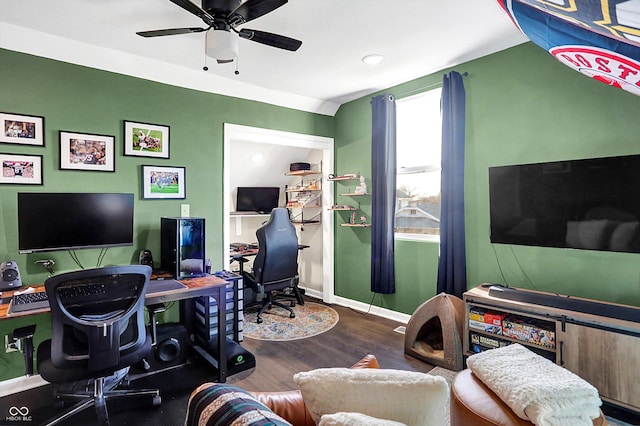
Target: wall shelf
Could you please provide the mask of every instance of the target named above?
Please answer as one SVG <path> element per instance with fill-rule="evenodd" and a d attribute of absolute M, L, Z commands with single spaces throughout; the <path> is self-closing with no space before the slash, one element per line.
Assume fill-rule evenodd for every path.
<path fill-rule="evenodd" d="M 353 177 L 349 176 L 338 176 L 333 178 L 329 178 L 326 180 L 331 181 L 344 181 L 359 180 L 360 176 L 361 175 L 358 175 Z"/>
<path fill-rule="evenodd" d="M 288 176 L 301 176 L 316 175 L 321 174 L 321 172 L 315 171 L 295 171 L 293 172 L 286 172 L 285 175 Z"/>
<path fill-rule="evenodd" d="M 310 165 L 310 170 L 305 170 L 289 171 L 285 173 L 285 176 L 298 176 L 321 175 L 322 173 L 322 162 L 319 163 Z"/>
<path fill-rule="evenodd" d="M 288 187 L 284 190 L 289 193 L 296 192 L 317 191 L 321 191 L 321 189 L 317 187 Z"/>
<path fill-rule="evenodd" d="M 305 179 L 306 176 L 322 175 L 322 162 L 312 166 L 312 170 L 289 171 L 284 174 L 288 176 L 300 178 L 299 183 L 294 186 L 285 186 L 286 206 L 290 213 L 291 220 L 294 225 L 315 225 L 320 223 L 319 214 L 315 212 L 307 213 L 314 209 L 318 210 L 322 208 L 322 178 L 312 179 Z"/>
<path fill-rule="evenodd" d="M 349 203 L 345 204 L 335 204 L 327 210 L 334 211 L 344 211 L 351 212 L 350 217 L 346 223 L 342 223 L 339 225 L 343 227 L 362 228 L 372 227 L 370 223 L 363 223 L 362 219 L 366 219 L 366 215 L 360 215 L 360 222 L 356 223 L 356 212 L 361 210 L 360 202 L 359 201 L 357 207 L 349 205 Z M 366 186 L 364 183 L 364 177 L 358 173 L 356 174 L 347 174 L 339 176 L 334 176 L 326 180 L 336 182 L 361 181 L 359 185 L 355 187 L 355 190 L 366 190 Z M 367 192 L 363 193 L 350 192 L 348 193 L 341 193 L 340 196 L 353 197 L 359 197 L 369 195 L 371 194 Z M 353 192 L 354 188 L 342 188 Z"/>
<path fill-rule="evenodd" d="M 360 209 L 356 207 L 355 207 L 332 207 L 327 209 L 330 211 L 356 211 Z"/>

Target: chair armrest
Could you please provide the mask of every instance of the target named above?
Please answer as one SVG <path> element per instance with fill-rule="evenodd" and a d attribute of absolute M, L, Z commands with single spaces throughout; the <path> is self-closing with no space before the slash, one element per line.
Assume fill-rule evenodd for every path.
<path fill-rule="evenodd" d="M 278 415 L 286 420 L 294 426 L 316 426 L 306 406 L 299 390 L 290 390 L 292 391 L 272 392 L 250 392 L 257 400 L 266 406 Z"/>
<path fill-rule="evenodd" d="M 369 354 L 368 354 L 350 368 L 379 368 L 379 364 L 375 355 Z"/>

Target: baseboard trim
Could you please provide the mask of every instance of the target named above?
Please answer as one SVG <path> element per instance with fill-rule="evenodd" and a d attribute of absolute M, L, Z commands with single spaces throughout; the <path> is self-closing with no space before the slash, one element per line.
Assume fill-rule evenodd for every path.
<path fill-rule="evenodd" d="M 353 300 L 337 296 L 334 296 L 333 303 L 360 311 L 392 320 L 405 324 L 407 324 L 411 316 L 406 314 L 371 305 Z"/>
<path fill-rule="evenodd" d="M 43 379 L 42 379 L 40 375 L 34 375 L 30 376 L 23 376 L 11 379 L 0 381 L 0 398 L 5 397 L 9 395 L 28 390 L 38 387 L 43 386 L 49 383 Z"/>
<path fill-rule="evenodd" d="M 372 314 L 378 316 L 399 322 L 405 324 L 407 324 L 411 316 L 407 314 L 402 313 L 371 305 L 365 303 L 342 297 L 333 295 L 330 300 L 324 300 L 326 303 L 335 304 L 353 309 L 359 311 Z M 323 296 L 322 292 L 312 289 L 305 289 L 305 294 L 311 297 L 323 300 Z"/>

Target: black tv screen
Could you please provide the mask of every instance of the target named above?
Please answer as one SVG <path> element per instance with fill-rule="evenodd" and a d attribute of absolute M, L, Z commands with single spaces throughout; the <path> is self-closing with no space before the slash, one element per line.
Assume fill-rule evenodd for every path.
<path fill-rule="evenodd" d="M 18 193 L 18 225 L 19 253 L 28 253 L 59 250 L 70 250 L 88 248 L 103 248 L 133 245 L 133 227 L 134 195 L 122 193 Z"/>
<path fill-rule="evenodd" d="M 237 190 L 236 207 L 236 211 L 241 212 L 248 212 L 269 213 L 278 206 L 279 195 L 280 187 L 238 187 Z"/>
<path fill-rule="evenodd" d="M 639 227 L 640 219 L 640 155 L 623 156 L 492 167 L 489 168 L 490 210 L 490 238 L 493 243 L 639 253 L 640 249 Z"/>

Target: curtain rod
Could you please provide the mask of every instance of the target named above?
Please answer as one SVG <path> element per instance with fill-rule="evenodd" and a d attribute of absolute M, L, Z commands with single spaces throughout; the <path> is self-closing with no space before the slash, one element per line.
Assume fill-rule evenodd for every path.
<path fill-rule="evenodd" d="M 434 83 L 426 86 L 422 86 L 407 92 L 400 93 L 400 94 L 395 96 L 397 100 L 398 99 L 410 96 L 411 95 L 423 92 L 436 87 L 441 87 L 443 83 L 439 82 L 438 83 Z M 468 72 L 464 72 L 460 74 L 464 77 L 468 76 L 469 74 Z"/>

